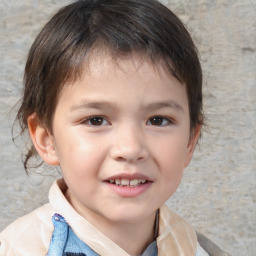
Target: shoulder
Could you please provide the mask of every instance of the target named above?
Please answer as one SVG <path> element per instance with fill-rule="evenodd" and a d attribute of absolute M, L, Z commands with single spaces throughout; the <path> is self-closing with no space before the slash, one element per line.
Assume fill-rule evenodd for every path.
<path fill-rule="evenodd" d="M 157 238 L 158 251 L 158 255 L 174 255 L 178 255 L 195 256 L 197 249 L 197 239 L 196 234 L 193 228 L 182 218 L 178 215 L 172 211 L 165 205 L 160 208 L 159 225 L 159 234 Z"/>
<path fill-rule="evenodd" d="M 198 244 L 197 249 L 196 256 L 209 256 L 209 254 L 203 249 L 199 243 Z"/>
<path fill-rule="evenodd" d="M 196 233 L 199 245 L 198 248 L 198 254 L 195 256 L 199 256 L 204 255 L 203 252 L 207 252 L 209 254 L 205 254 L 207 255 L 218 256 L 230 256 L 230 254 L 224 251 L 217 245 L 207 237 L 203 234 L 197 231 Z"/>
<path fill-rule="evenodd" d="M 159 227 L 159 235 L 157 241 L 159 251 L 159 255 L 166 255 L 165 251 L 168 251 L 168 255 L 183 255 L 210 256 L 230 256 L 229 254 L 218 247 L 215 243 L 199 232 L 195 232 L 194 228 L 189 225 L 185 220 L 175 213 L 170 210 L 165 204 L 160 208 Z"/>
<path fill-rule="evenodd" d="M 0 235 L 0 255 L 6 256 L 13 255 L 21 256 L 44 255 L 46 254 L 50 241 L 53 230 L 53 225 L 51 219 L 52 215 L 54 214 L 54 210 L 50 204 L 47 204 L 18 219 L 8 226 Z"/>

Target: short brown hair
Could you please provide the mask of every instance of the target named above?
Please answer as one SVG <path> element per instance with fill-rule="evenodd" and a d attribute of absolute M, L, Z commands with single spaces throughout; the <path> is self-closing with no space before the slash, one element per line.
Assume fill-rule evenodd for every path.
<path fill-rule="evenodd" d="M 76 80 L 80 76 L 85 59 L 94 49 L 106 48 L 115 58 L 135 53 L 145 56 L 155 64 L 162 62 L 169 72 L 181 82 L 185 84 L 189 103 L 191 132 L 199 124 L 203 124 L 202 97 L 202 73 L 196 47 L 185 27 L 175 14 L 162 4 L 155 0 L 80 0 L 64 7 L 57 12 L 43 28 L 35 40 L 29 52 L 24 75 L 24 87 L 22 101 L 17 117 L 21 128 L 21 133 L 27 130 L 27 117 L 36 112 L 37 118 L 52 132 L 52 119 L 57 102 L 58 96 L 66 82 Z M 32 144 L 24 160 L 24 166 L 27 170 L 28 160 L 37 153 Z"/>

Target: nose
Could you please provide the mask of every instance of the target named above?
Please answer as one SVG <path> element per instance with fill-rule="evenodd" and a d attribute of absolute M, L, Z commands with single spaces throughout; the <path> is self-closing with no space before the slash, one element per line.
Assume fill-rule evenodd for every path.
<path fill-rule="evenodd" d="M 145 161 L 148 157 L 149 153 L 148 149 L 146 145 L 146 139 L 142 132 L 140 132 L 137 128 L 129 126 L 131 127 L 122 128 L 120 127 L 113 137 L 111 153 L 111 156 L 114 160 L 119 161 L 123 161 L 132 163 Z"/>

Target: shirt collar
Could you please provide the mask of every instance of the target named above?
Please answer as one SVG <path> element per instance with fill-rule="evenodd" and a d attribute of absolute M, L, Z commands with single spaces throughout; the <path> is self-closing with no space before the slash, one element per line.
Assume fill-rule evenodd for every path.
<path fill-rule="evenodd" d="M 129 254 L 98 230 L 90 223 L 87 220 L 77 213 L 64 196 L 65 191 L 68 189 L 63 179 L 58 179 L 52 186 L 49 193 L 49 200 L 55 211 L 63 216 L 70 226 L 80 239 L 96 252 L 101 255 L 108 256 L 116 255 L 123 256 L 130 256 Z M 156 240 L 158 251 L 158 256 L 181 255 L 194 256 L 196 252 L 197 244 L 196 234 L 190 225 L 177 215 L 169 210 L 167 206 L 163 205 L 159 211 L 159 217 L 156 218 L 156 231 L 158 235 Z M 151 256 L 151 254 L 144 254 L 149 251 L 153 250 L 155 244 L 153 241 L 146 249 L 142 255 L 143 256 Z"/>

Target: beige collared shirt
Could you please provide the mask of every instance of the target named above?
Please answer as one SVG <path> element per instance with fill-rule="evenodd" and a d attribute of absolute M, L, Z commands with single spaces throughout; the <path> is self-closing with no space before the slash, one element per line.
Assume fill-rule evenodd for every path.
<path fill-rule="evenodd" d="M 51 220 L 52 216 L 56 213 L 62 215 L 79 238 L 100 255 L 107 256 L 111 256 L 115 255 L 122 256 L 131 256 L 111 240 L 99 231 L 85 219 L 76 212 L 66 199 L 64 195 L 66 188 L 65 182 L 61 179 L 52 184 L 49 194 L 49 203 L 39 208 L 27 215 L 17 220 L 5 229 L 0 235 L 0 256 L 42 256 L 47 254 L 54 227 Z M 195 256 L 198 246 L 196 235 L 192 227 L 183 219 L 171 211 L 165 205 L 160 208 L 159 223 L 159 235 L 157 239 L 158 253 L 159 256 L 168 256 L 172 255 L 187 256 Z M 201 254 L 202 256 L 208 254 Z"/>

